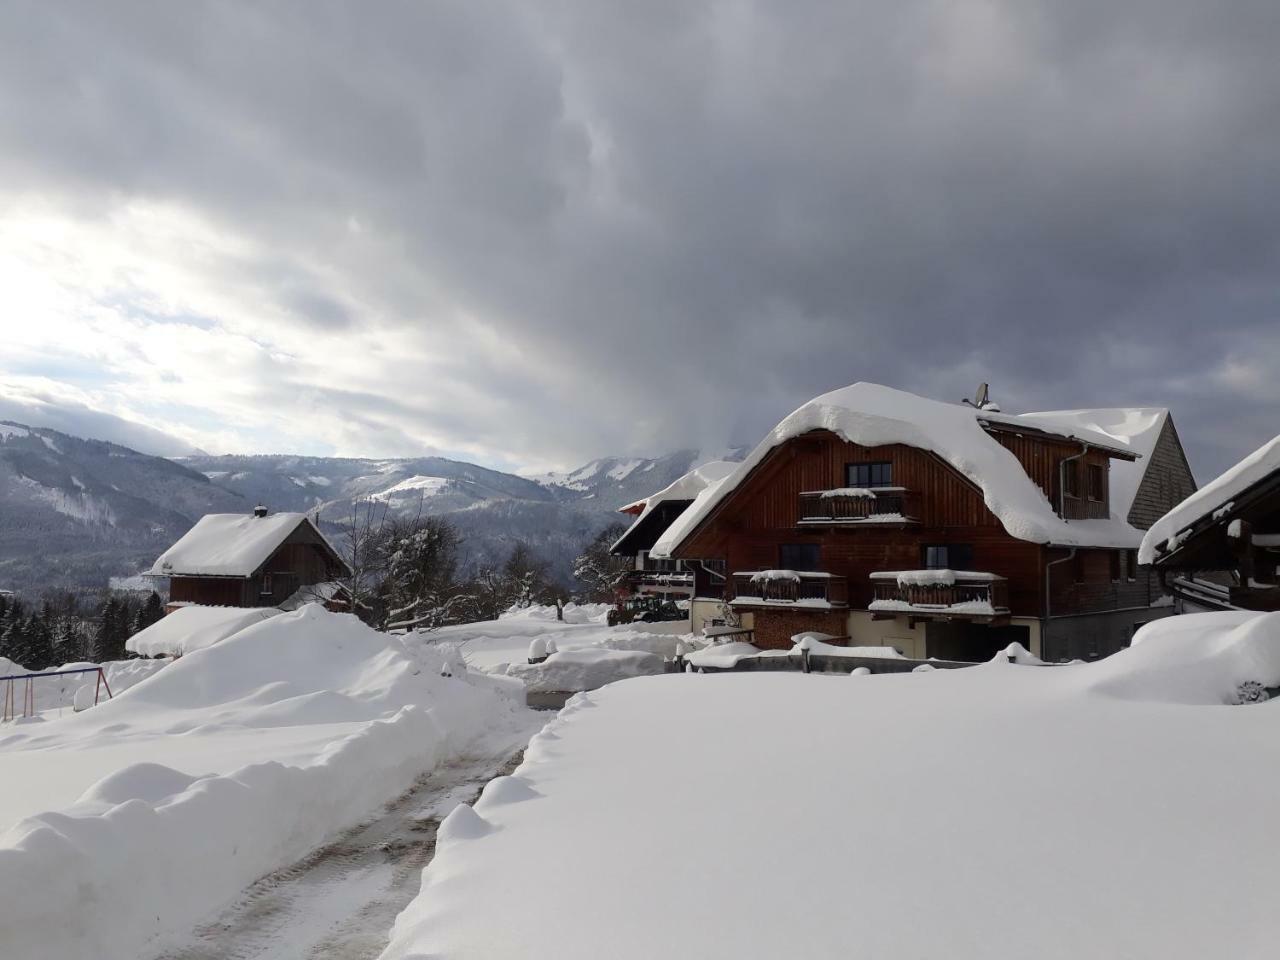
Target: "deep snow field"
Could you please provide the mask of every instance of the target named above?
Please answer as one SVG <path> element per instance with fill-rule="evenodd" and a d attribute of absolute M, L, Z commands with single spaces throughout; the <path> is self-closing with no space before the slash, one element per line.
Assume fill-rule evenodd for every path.
<path fill-rule="evenodd" d="M 1280 686 L 1280 614 L 1230 614 L 1171 617 L 1144 627 L 1132 648 L 1101 662 L 1050 667 L 997 662 L 963 670 L 852 677 L 769 673 L 642 677 L 576 697 L 531 743 L 515 775 L 491 781 L 474 807 L 460 806 L 443 822 L 420 895 L 400 917 L 383 960 L 670 958 L 1184 958 L 1273 956 L 1279 938 L 1280 701 L 1229 706 L 1244 681 Z"/>
<path fill-rule="evenodd" d="M 427 642 L 461 656 L 470 670 L 482 672 L 500 682 L 509 680 L 514 690 L 547 691 L 586 691 L 628 677 L 662 673 L 663 659 L 673 657 L 680 640 L 692 641 L 687 620 L 655 623 L 638 623 L 609 628 L 606 619 L 610 604 L 568 605 L 564 611 L 564 621 L 557 621 L 554 607 L 536 606 L 510 611 L 498 620 L 442 628 L 424 636 Z M 549 655 L 545 662 L 533 665 L 528 662 L 532 644 Z"/>
<path fill-rule="evenodd" d="M 355 619 L 312 605 L 259 622 L 170 663 L 152 660 L 152 674 L 109 701 L 80 713 L 45 711 L 39 719 L 0 727 L 0 957 L 27 960 L 110 960 L 155 955 L 164 942 L 229 901 L 253 880 L 297 860 L 339 832 L 359 823 L 439 764 L 467 757 L 504 757 L 517 750 L 540 721 L 495 683 L 459 668 L 422 643 L 374 632 Z"/>

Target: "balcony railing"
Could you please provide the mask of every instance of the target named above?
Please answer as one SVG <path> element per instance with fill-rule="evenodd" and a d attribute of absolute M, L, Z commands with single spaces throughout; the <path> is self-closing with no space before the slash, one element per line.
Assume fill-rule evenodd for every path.
<path fill-rule="evenodd" d="M 1008 616 L 1007 581 L 1001 576 L 984 572 L 940 570 L 880 571 L 870 575 L 875 595 L 869 609 L 876 613 L 888 615 L 907 614 L 915 617 L 944 618 L 989 619 Z"/>
<path fill-rule="evenodd" d="M 732 603 L 737 606 L 758 606 L 789 605 L 814 608 L 845 607 L 848 603 L 847 581 L 842 577 L 820 572 L 808 571 L 769 570 L 763 571 L 734 573 L 732 577 Z"/>
<path fill-rule="evenodd" d="M 914 522 L 919 515 L 919 494 L 900 487 L 880 487 L 876 488 L 845 488 L 832 490 L 803 492 L 799 494 L 799 517 L 801 523 L 815 524 L 836 523 L 856 523 L 865 524 Z"/>

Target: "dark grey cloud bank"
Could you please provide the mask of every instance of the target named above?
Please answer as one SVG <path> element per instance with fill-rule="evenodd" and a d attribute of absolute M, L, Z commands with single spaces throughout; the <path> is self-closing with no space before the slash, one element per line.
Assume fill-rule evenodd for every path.
<path fill-rule="evenodd" d="M 436 357 L 440 394 L 469 398 L 423 411 L 416 427 L 520 462 L 749 440 L 815 393 L 862 378 L 955 399 L 987 379 L 1006 409 L 1128 404 L 1171 405 L 1202 479 L 1280 430 L 1280 189 L 1280 6 L 1272 2 L 702 3 L 308 3 L 7 3 L 0 17 L 0 180 L 14 190 L 60 197 L 91 215 L 124 196 L 180 203 L 280 253 L 269 261 L 234 264 L 232 273 L 309 329 L 349 331 L 351 348 L 375 354 L 387 331 L 412 328 Z M 382 357 L 385 394 L 332 383 L 277 384 L 279 397 L 339 392 L 366 430 L 412 446 L 415 423 L 394 388 L 413 373 Z"/>

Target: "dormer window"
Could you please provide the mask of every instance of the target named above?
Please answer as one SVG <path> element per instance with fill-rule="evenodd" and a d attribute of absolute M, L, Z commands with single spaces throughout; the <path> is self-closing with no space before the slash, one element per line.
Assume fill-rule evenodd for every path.
<path fill-rule="evenodd" d="M 1104 467 L 1099 464 L 1091 464 L 1087 466 L 1088 496 L 1090 500 L 1103 503 L 1106 499 L 1106 475 Z"/>
<path fill-rule="evenodd" d="M 1064 470 L 1064 491 L 1066 496 L 1079 499 L 1080 493 L 1080 488 L 1078 462 L 1073 460 L 1065 463 Z"/>
<path fill-rule="evenodd" d="M 865 463 L 851 463 L 846 465 L 846 486 L 853 488 L 866 488 L 887 487 L 892 485 L 892 462 L 867 462 Z"/>

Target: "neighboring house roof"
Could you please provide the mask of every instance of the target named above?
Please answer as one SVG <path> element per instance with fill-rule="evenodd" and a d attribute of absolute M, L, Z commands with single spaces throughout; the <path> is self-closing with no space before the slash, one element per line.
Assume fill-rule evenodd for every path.
<path fill-rule="evenodd" d="M 1110 505 L 1114 517 L 1128 518 L 1157 442 L 1169 416 L 1167 408 L 1100 408 L 1038 412 L 1021 414 L 1016 419 L 1024 422 L 1028 421 L 1052 432 L 1076 430 L 1089 433 L 1106 441 L 1111 447 L 1126 450 L 1141 458 L 1134 461 L 1117 458 L 1110 465 Z"/>
<path fill-rule="evenodd" d="M 809 431 L 828 430 L 851 442 L 866 446 L 901 444 L 931 451 L 975 484 L 983 494 L 984 502 L 1012 537 L 1032 542 L 1066 546 L 1136 547 L 1142 533 L 1120 518 L 1067 521 L 1058 516 L 1042 490 L 1033 482 L 1015 456 L 984 429 L 982 421 L 998 423 L 1007 429 L 1022 424 L 1032 431 L 1044 431 L 1117 451 L 1126 459 L 1138 454 L 1119 445 L 1117 436 L 1075 423 L 1022 418 L 929 399 L 873 383 L 857 383 L 811 400 L 780 422 L 731 474 L 707 486 L 659 539 L 651 552 L 658 557 L 670 556 L 775 448 Z"/>
<path fill-rule="evenodd" d="M 1251 488 L 1280 476 L 1280 436 L 1277 436 L 1181 502 L 1152 525 L 1143 538 L 1139 552 L 1139 562 L 1145 565 L 1155 562 L 1158 555 L 1172 553 L 1191 527 L 1207 518 L 1229 520 L 1236 501 L 1246 495 Z"/>
<path fill-rule="evenodd" d="M 149 573 L 154 576 L 250 577 L 255 573 L 301 524 L 308 525 L 335 560 L 342 562 L 338 554 L 304 513 L 277 513 L 264 516 L 249 514 L 206 514 L 176 543 L 157 559 Z"/>
<path fill-rule="evenodd" d="M 255 623 L 281 613 L 277 608 L 249 608 L 218 606 L 188 605 L 174 610 L 127 640 L 125 649 L 143 656 L 178 656 L 211 646 Z"/>
<path fill-rule="evenodd" d="M 625 513 L 638 513 L 637 517 L 615 544 L 611 548 L 611 552 L 632 553 L 631 544 L 657 520 L 661 520 L 661 514 L 670 515 L 678 511 L 680 505 L 688 506 L 707 487 L 720 481 L 729 475 L 739 466 L 738 462 L 718 460 L 696 466 L 663 489 L 619 510 Z M 662 531 L 654 531 L 653 537 L 645 537 L 640 549 L 647 549 Z"/>

